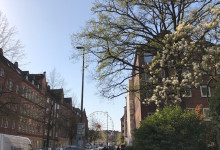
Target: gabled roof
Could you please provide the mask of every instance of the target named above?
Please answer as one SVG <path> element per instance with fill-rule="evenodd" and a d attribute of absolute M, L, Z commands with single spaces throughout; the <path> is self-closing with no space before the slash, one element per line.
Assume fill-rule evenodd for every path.
<path fill-rule="evenodd" d="M 72 107 L 72 98 L 64 98 L 64 104 L 68 107 Z"/>
<path fill-rule="evenodd" d="M 61 103 L 61 99 L 63 98 L 63 89 L 53 89 L 49 90 L 49 92 L 51 95 L 53 97 L 59 102 Z"/>
<path fill-rule="evenodd" d="M 0 61 L 14 71 L 23 78 L 27 79 L 29 82 L 33 82 L 31 81 L 34 80 L 34 85 L 37 85 L 41 82 L 39 81 L 44 78 L 44 74 L 29 74 L 29 71 L 22 71 L 19 67 L 18 69 L 18 64 L 16 61 L 15 64 L 14 64 L 5 57 L 3 55 L 3 51 L 4 50 L 0 49 Z M 25 77 L 28 76 L 28 78 Z"/>

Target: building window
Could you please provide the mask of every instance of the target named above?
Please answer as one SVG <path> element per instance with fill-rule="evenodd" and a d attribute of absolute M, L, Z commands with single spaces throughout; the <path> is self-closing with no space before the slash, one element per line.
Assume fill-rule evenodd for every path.
<path fill-rule="evenodd" d="M 12 105 L 8 104 L 5 106 L 9 109 L 12 107 L 10 106 Z"/>
<path fill-rule="evenodd" d="M 0 76 L 3 77 L 4 77 L 4 69 L 2 68 L 0 68 Z"/>
<path fill-rule="evenodd" d="M 144 53 L 144 61 L 145 63 L 150 62 L 152 62 L 152 54 L 148 53 Z"/>
<path fill-rule="evenodd" d="M 49 111 L 49 108 L 46 108 L 46 112 L 48 115 Z"/>
<path fill-rule="evenodd" d="M 50 103 L 50 98 L 47 98 L 47 103 Z"/>
<path fill-rule="evenodd" d="M 14 104 L 14 111 L 17 111 L 17 104 Z"/>
<path fill-rule="evenodd" d="M 185 95 L 186 93 L 185 97 L 192 97 L 191 87 L 192 86 L 188 85 L 186 87 L 185 93 L 186 91 Z"/>
<path fill-rule="evenodd" d="M 1 127 L 3 127 L 4 123 L 4 118 L 2 118 L 1 121 Z"/>
<path fill-rule="evenodd" d="M 201 97 L 208 97 L 206 96 L 211 97 L 211 94 L 210 87 L 207 88 L 207 85 L 202 85 L 201 87 L 200 85 Z"/>
<path fill-rule="evenodd" d="M 6 117 L 4 124 L 4 128 L 8 128 L 8 119 Z"/>
<path fill-rule="evenodd" d="M 12 91 L 13 86 L 13 82 L 11 81 L 9 81 L 9 90 Z"/>
<path fill-rule="evenodd" d="M 15 129 L 15 120 L 13 120 L 12 123 L 12 129 Z"/>
<path fill-rule="evenodd" d="M 26 98 L 28 98 L 28 88 L 26 88 Z"/>
<path fill-rule="evenodd" d="M 154 112 L 149 112 L 148 111 L 147 116 L 150 116 L 154 114 Z"/>
<path fill-rule="evenodd" d="M 210 121 L 211 119 L 210 115 L 209 117 L 209 112 L 210 112 L 209 108 L 203 108 L 203 113 L 205 117 L 204 120 L 206 121 Z"/>
<path fill-rule="evenodd" d="M 57 109 L 60 109 L 60 107 L 58 103 L 57 105 Z"/>
<path fill-rule="evenodd" d="M 33 91 L 32 93 L 32 98 L 30 99 L 34 100 L 35 93 Z"/>
<path fill-rule="evenodd" d="M 31 99 L 31 96 L 32 92 L 33 91 L 29 90 L 29 99 Z"/>
<path fill-rule="evenodd" d="M 16 85 L 16 94 L 20 93 L 19 92 L 19 87 L 20 86 Z"/>
<path fill-rule="evenodd" d="M 24 98 L 25 92 L 25 87 L 23 87 L 22 91 L 22 95 Z"/>

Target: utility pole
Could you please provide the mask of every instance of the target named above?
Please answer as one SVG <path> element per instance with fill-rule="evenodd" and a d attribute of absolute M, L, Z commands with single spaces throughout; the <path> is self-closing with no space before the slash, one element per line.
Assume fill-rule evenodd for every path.
<path fill-rule="evenodd" d="M 83 57 L 82 72 L 82 84 L 81 99 L 81 112 L 80 123 L 84 122 L 83 121 L 83 103 L 84 89 L 84 62 L 85 52 L 85 48 L 83 47 L 79 47 L 81 46 L 75 48 L 80 49 L 84 50 L 83 51 Z"/>
<path fill-rule="evenodd" d="M 108 147 L 108 111 L 107 113 L 107 149 Z"/>

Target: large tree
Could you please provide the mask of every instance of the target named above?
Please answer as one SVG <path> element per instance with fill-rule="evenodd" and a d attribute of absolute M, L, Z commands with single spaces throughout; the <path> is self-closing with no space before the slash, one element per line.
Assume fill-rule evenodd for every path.
<path fill-rule="evenodd" d="M 15 28 L 16 27 L 10 27 L 7 19 L 5 15 L 0 11 L 0 48 L 4 49 L 3 50 L 4 55 L 12 62 L 18 61 L 22 61 L 23 60 L 25 56 L 24 54 L 24 50 L 22 45 L 20 41 L 21 40 L 16 39 L 16 36 L 17 32 Z"/>
<path fill-rule="evenodd" d="M 161 75 L 159 75 L 160 70 L 163 70 L 166 78 L 170 77 L 169 72 L 171 68 L 168 60 L 160 63 L 158 61 L 166 58 L 175 62 L 176 59 L 182 60 L 182 54 L 175 55 L 171 58 L 169 53 L 176 53 L 176 51 L 170 51 L 173 45 L 180 46 L 184 46 L 183 43 L 179 43 L 184 38 L 188 39 L 188 42 L 196 40 L 200 44 L 202 39 L 206 38 L 206 35 L 210 34 L 210 38 L 214 36 L 210 29 L 194 31 L 190 30 L 192 35 L 184 34 L 178 35 L 183 27 L 193 26 L 195 27 L 203 26 L 203 21 L 207 21 L 207 17 L 210 18 L 209 23 L 213 16 L 217 16 L 220 15 L 211 10 L 218 5 L 218 1 L 210 0 L 206 1 L 202 0 L 148 0 L 97 0 L 94 4 L 92 11 L 97 14 L 97 18 L 89 20 L 84 29 L 79 33 L 74 33 L 72 36 L 72 44 L 74 48 L 79 45 L 83 45 L 85 49 L 85 55 L 88 61 L 96 62 L 95 71 L 93 77 L 99 81 L 99 88 L 100 92 L 104 97 L 113 98 L 127 92 L 127 80 L 143 71 L 151 76 L 152 85 L 148 86 L 151 91 L 152 98 L 159 97 L 157 92 L 166 97 L 161 98 L 168 101 L 168 97 L 166 95 L 166 89 L 162 89 L 163 87 L 159 86 L 160 90 L 156 88 L 159 82 L 167 82 L 167 79 L 162 79 Z M 156 58 L 154 58 L 152 64 L 147 64 L 143 66 L 134 65 L 135 54 L 139 54 L 149 53 Z M 77 56 L 82 55 L 82 51 L 80 49 L 74 52 L 73 56 Z M 174 79 L 178 78 L 185 68 L 182 67 L 177 75 L 173 77 Z M 176 98 L 170 97 L 174 101 L 179 101 L 183 95 L 178 95 Z M 131 70 L 136 70 L 137 74 L 131 74 Z M 213 30 L 216 26 L 216 23 L 210 26 Z M 195 34 L 199 39 L 190 38 Z M 178 82 L 184 80 L 184 78 L 179 78 Z M 168 40 L 173 36 L 174 40 Z M 153 89 L 158 90 L 155 93 Z M 219 29 L 215 31 L 219 33 Z M 165 41 L 163 37 L 167 37 Z M 196 45 L 197 49 L 200 45 Z"/>

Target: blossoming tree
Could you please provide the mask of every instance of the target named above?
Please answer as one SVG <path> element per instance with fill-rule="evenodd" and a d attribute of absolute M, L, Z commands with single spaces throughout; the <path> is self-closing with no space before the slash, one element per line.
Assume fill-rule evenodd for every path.
<path fill-rule="evenodd" d="M 201 76 L 201 70 L 207 71 L 209 75 L 214 73 L 209 71 L 215 67 L 205 68 L 205 63 L 219 66 L 213 61 L 217 61 L 216 54 L 219 48 L 217 47 L 219 32 L 219 8 L 217 8 L 220 2 L 213 0 L 204 1 L 202 0 L 188 0 L 184 1 L 168 0 L 145 0 L 147 1 L 139 0 L 97 0 L 92 9 L 97 18 L 89 20 L 84 29 L 79 33 L 72 34 L 72 43 L 73 47 L 80 45 L 84 46 L 85 50 L 85 54 L 87 62 L 95 62 L 95 66 L 92 69 L 94 79 L 98 80 L 98 85 L 101 95 L 108 98 L 113 98 L 127 92 L 127 80 L 140 73 L 131 74 L 132 69 L 138 72 L 142 70 L 151 77 L 146 89 L 149 93 L 150 97 L 143 102 L 146 103 L 150 100 L 154 100 L 158 106 L 160 104 L 172 105 L 174 103 L 179 103 L 184 95 L 184 89 L 186 84 L 191 82 L 195 85 Z M 150 53 L 153 57 L 153 62 L 142 66 L 134 64 L 135 55 L 138 50 L 144 53 Z M 73 58 L 83 54 L 81 50 L 77 49 L 73 54 Z M 203 44 L 207 39 L 216 44 L 212 44 L 212 46 Z M 193 67 L 194 71 L 187 71 L 187 67 Z M 208 53 L 212 53 L 211 57 Z"/>

